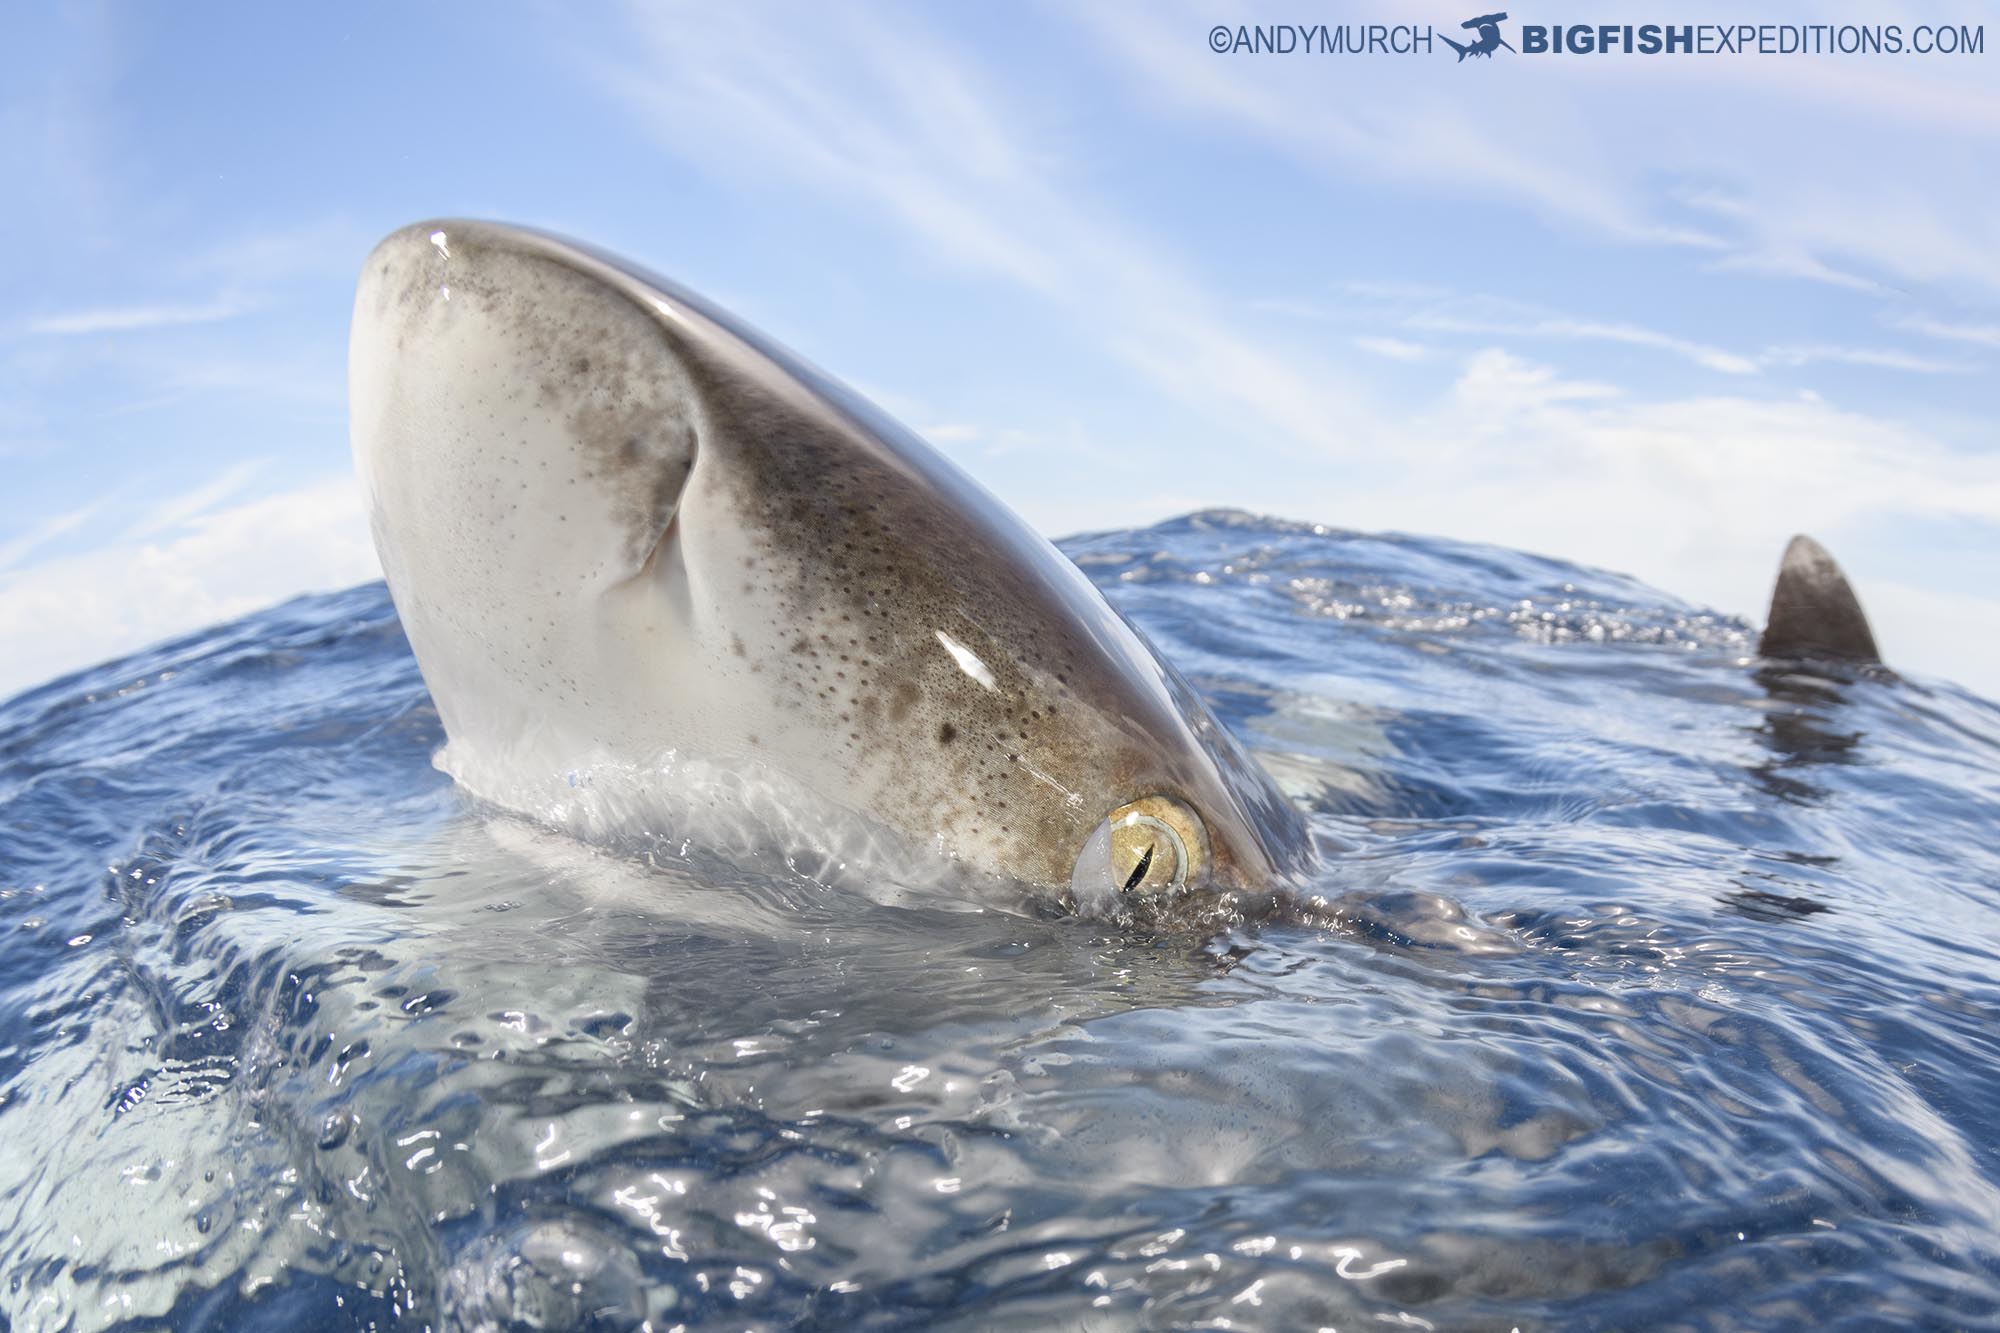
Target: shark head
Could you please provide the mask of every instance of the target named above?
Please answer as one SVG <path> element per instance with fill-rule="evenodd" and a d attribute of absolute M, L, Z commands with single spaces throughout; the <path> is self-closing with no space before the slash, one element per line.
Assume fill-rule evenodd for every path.
<path fill-rule="evenodd" d="M 354 450 L 389 588 L 447 735 L 446 767 L 485 798 L 537 812 L 549 793 L 610 771 L 660 787 L 694 771 L 745 775 L 975 871 L 1032 886 L 1086 911 L 1136 895 L 1273 888 L 1301 866 L 1305 841 L 1296 812 L 1179 677 L 1061 553 L 924 443 L 841 385 L 690 292 L 594 250 L 537 232 L 483 222 L 441 221 L 394 232 L 369 256 L 356 299 L 349 366 Z"/>

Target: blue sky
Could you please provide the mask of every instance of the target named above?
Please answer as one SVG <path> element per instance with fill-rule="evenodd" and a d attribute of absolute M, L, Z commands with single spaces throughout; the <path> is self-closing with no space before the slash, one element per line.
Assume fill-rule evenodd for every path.
<path fill-rule="evenodd" d="M 17 10 L 0 56 L 0 170 L 14 186 L 0 232 L 15 260 L 0 272 L 0 691 L 297 593 L 374 576 L 346 451 L 344 359 L 353 276 L 374 239 L 418 217 L 484 215 L 564 230 L 635 258 L 720 301 L 882 402 L 1048 532 L 1138 524 L 1206 504 L 1505 543 L 1632 572 L 1674 593 L 1757 618 L 1788 534 L 1814 531 L 1855 574 L 1893 662 L 2000 694 L 2000 106 L 1994 50 L 1972 56 L 1496 57 L 1213 54 L 1215 23 L 1419 21 L 1455 31 L 1465 6 L 1164 3 L 1139 4 L 48 6 Z M 1600 3 L 1514 12 L 1507 33 L 1525 21 L 1978 23 L 1990 4 L 1670 7 Z"/>

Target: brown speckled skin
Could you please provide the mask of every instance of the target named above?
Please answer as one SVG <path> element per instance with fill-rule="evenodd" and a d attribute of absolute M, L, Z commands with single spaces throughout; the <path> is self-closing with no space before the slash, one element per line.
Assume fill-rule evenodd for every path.
<path fill-rule="evenodd" d="M 922 442 L 843 387 L 676 286 L 567 241 L 497 224 L 438 221 L 396 232 L 371 257 L 356 304 L 356 359 L 356 448 L 391 589 L 454 745 L 462 728 L 535 731 L 541 756 L 692 748 L 714 762 L 768 766 L 973 868 L 1061 891 L 1090 831 L 1121 803 L 1150 794 L 1174 795 L 1202 816 L 1214 857 L 1213 887 L 1263 889 L 1294 875 L 1308 854 L 1298 814 L 1182 682 L 1053 547 Z M 984 664 L 991 687 L 958 663 L 941 634 Z M 491 366 L 461 349 L 493 347 Z M 516 418 L 551 424 L 514 432 Z"/>

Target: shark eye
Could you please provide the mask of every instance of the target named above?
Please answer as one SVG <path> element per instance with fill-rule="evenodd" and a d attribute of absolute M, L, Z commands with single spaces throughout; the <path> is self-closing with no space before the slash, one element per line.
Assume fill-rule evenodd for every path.
<path fill-rule="evenodd" d="M 1073 871 L 1070 894 L 1079 913 L 1091 914 L 1109 909 L 1124 897 L 1169 897 L 1183 890 L 1204 865 L 1206 844 L 1200 820 L 1187 807 L 1168 797 L 1149 796 L 1120 807 L 1098 826 L 1084 845 Z"/>

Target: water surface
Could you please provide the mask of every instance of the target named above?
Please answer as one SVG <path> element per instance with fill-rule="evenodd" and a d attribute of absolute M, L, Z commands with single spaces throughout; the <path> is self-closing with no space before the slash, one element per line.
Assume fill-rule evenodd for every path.
<path fill-rule="evenodd" d="M 473 809 L 430 763 L 443 736 L 381 585 L 302 600 L 53 683 L 0 706 L 0 1328 L 946 1327 L 1501 1328 L 1970 1326 L 2000 1319 L 2000 708 L 1944 682 L 1759 664 L 1749 628 L 1620 577 L 1504 550 L 1208 514 L 1064 547 L 1206 695 L 1305 809 L 1330 856 L 1308 911 L 1201 937 L 829 889 L 780 854 L 721 857 L 676 841 L 635 859 Z"/>

